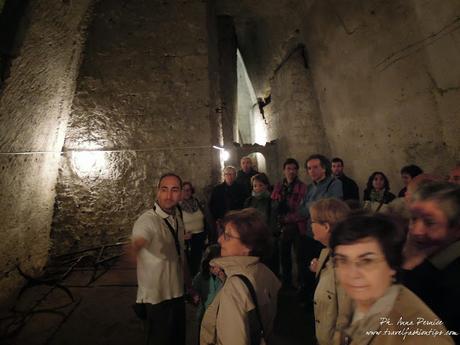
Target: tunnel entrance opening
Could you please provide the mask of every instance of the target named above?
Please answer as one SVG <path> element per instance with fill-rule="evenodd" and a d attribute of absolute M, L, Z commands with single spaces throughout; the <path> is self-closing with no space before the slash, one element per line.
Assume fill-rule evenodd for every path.
<path fill-rule="evenodd" d="M 238 48 L 237 50 L 237 107 L 236 112 L 238 135 L 238 143 L 243 144 L 254 144 L 265 145 L 267 140 L 267 125 L 260 111 L 258 102 L 254 88 L 245 65 L 243 57 Z"/>
<path fill-rule="evenodd" d="M 253 162 L 255 168 L 258 172 L 267 174 L 267 165 L 265 156 L 262 153 L 258 152 L 253 152 L 248 155 L 251 159 Z"/>

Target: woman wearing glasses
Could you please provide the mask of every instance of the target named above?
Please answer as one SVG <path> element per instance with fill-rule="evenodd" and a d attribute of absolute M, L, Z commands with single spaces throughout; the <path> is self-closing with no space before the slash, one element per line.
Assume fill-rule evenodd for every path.
<path fill-rule="evenodd" d="M 247 345 L 252 343 L 259 336 L 262 328 L 264 332 L 263 338 L 269 342 L 272 332 L 274 319 L 276 314 L 277 294 L 280 287 L 280 283 L 277 278 L 265 265 L 260 262 L 260 258 L 270 254 L 270 234 L 267 226 L 259 212 L 252 208 L 229 212 L 223 219 L 224 232 L 219 236 L 218 241 L 221 247 L 221 257 L 211 261 L 211 264 L 219 267 L 225 272 L 226 278 L 224 284 L 212 303 L 206 311 L 203 319 L 200 334 L 200 344 L 239 345 Z M 246 276 L 255 291 L 261 323 L 260 325 L 256 310 L 255 303 L 247 286 L 239 275 Z"/>
<path fill-rule="evenodd" d="M 355 215 L 338 224 L 333 230 L 330 240 L 330 246 L 333 252 L 334 263 L 337 277 L 341 285 L 354 303 L 350 308 L 339 315 L 338 323 L 338 330 L 334 337 L 334 344 L 364 345 L 369 344 L 375 345 L 382 344 L 390 345 L 395 344 L 454 344 L 452 338 L 445 334 L 446 330 L 439 318 L 414 294 L 403 286 L 396 283 L 397 274 L 400 269 L 402 260 L 402 251 L 405 234 L 393 221 L 382 215 L 369 216 L 365 215 Z"/>

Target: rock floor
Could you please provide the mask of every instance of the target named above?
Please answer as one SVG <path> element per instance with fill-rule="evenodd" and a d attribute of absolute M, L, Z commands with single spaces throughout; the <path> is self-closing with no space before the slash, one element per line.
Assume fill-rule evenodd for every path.
<path fill-rule="evenodd" d="M 143 344 L 143 335 L 142 322 L 137 319 L 131 307 L 134 302 L 136 293 L 136 279 L 135 266 L 123 257 L 107 261 L 100 265 L 87 267 L 76 265 L 70 270 L 64 269 L 65 278 L 56 284 L 52 279 L 48 283 L 30 281 L 29 285 L 11 305 L 8 309 L 0 313 L 0 344 L 15 345 L 72 345 L 89 344 L 94 345 Z M 282 291 L 280 295 L 278 318 L 276 325 L 276 338 L 273 345 L 281 345 L 314 344 L 312 326 L 313 328 L 313 311 L 300 307 L 294 290 Z M 197 345 L 197 328 L 195 320 L 195 307 L 187 303 L 187 345 Z"/>

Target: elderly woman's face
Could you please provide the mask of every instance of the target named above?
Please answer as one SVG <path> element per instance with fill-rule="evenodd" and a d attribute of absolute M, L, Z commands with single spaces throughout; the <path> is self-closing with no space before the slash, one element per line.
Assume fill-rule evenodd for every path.
<path fill-rule="evenodd" d="M 367 311 L 379 298 L 383 296 L 392 283 L 393 277 L 396 273 L 388 264 L 380 245 L 376 239 L 369 237 L 352 244 L 343 245 L 339 245 L 335 248 L 334 261 L 338 278 L 340 283 L 347 293 L 356 303 L 358 308 L 362 311 Z"/>
<path fill-rule="evenodd" d="M 230 256 L 248 256 L 250 252 L 249 248 L 241 242 L 239 234 L 235 227 L 231 222 L 225 225 L 224 231 L 219 237 L 218 242 L 221 247 L 221 257 Z"/>
<path fill-rule="evenodd" d="M 444 212 L 439 206 L 436 201 L 430 200 L 424 201 L 416 201 L 412 203 L 410 207 L 411 215 L 411 219 L 409 227 L 409 233 L 413 240 L 421 247 L 428 247 L 441 246 L 455 239 L 456 235 L 459 235 L 453 229 L 449 229 L 447 217 Z"/>

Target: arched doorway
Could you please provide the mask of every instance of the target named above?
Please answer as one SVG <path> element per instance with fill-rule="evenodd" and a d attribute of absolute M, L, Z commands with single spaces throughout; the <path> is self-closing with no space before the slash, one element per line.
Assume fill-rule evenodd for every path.
<path fill-rule="evenodd" d="M 247 155 L 252 159 L 254 166 L 254 167 L 257 171 L 262 172 L 267 174 L 267 165 L 265 155 L 260 152 L 254 152 Z"/>

